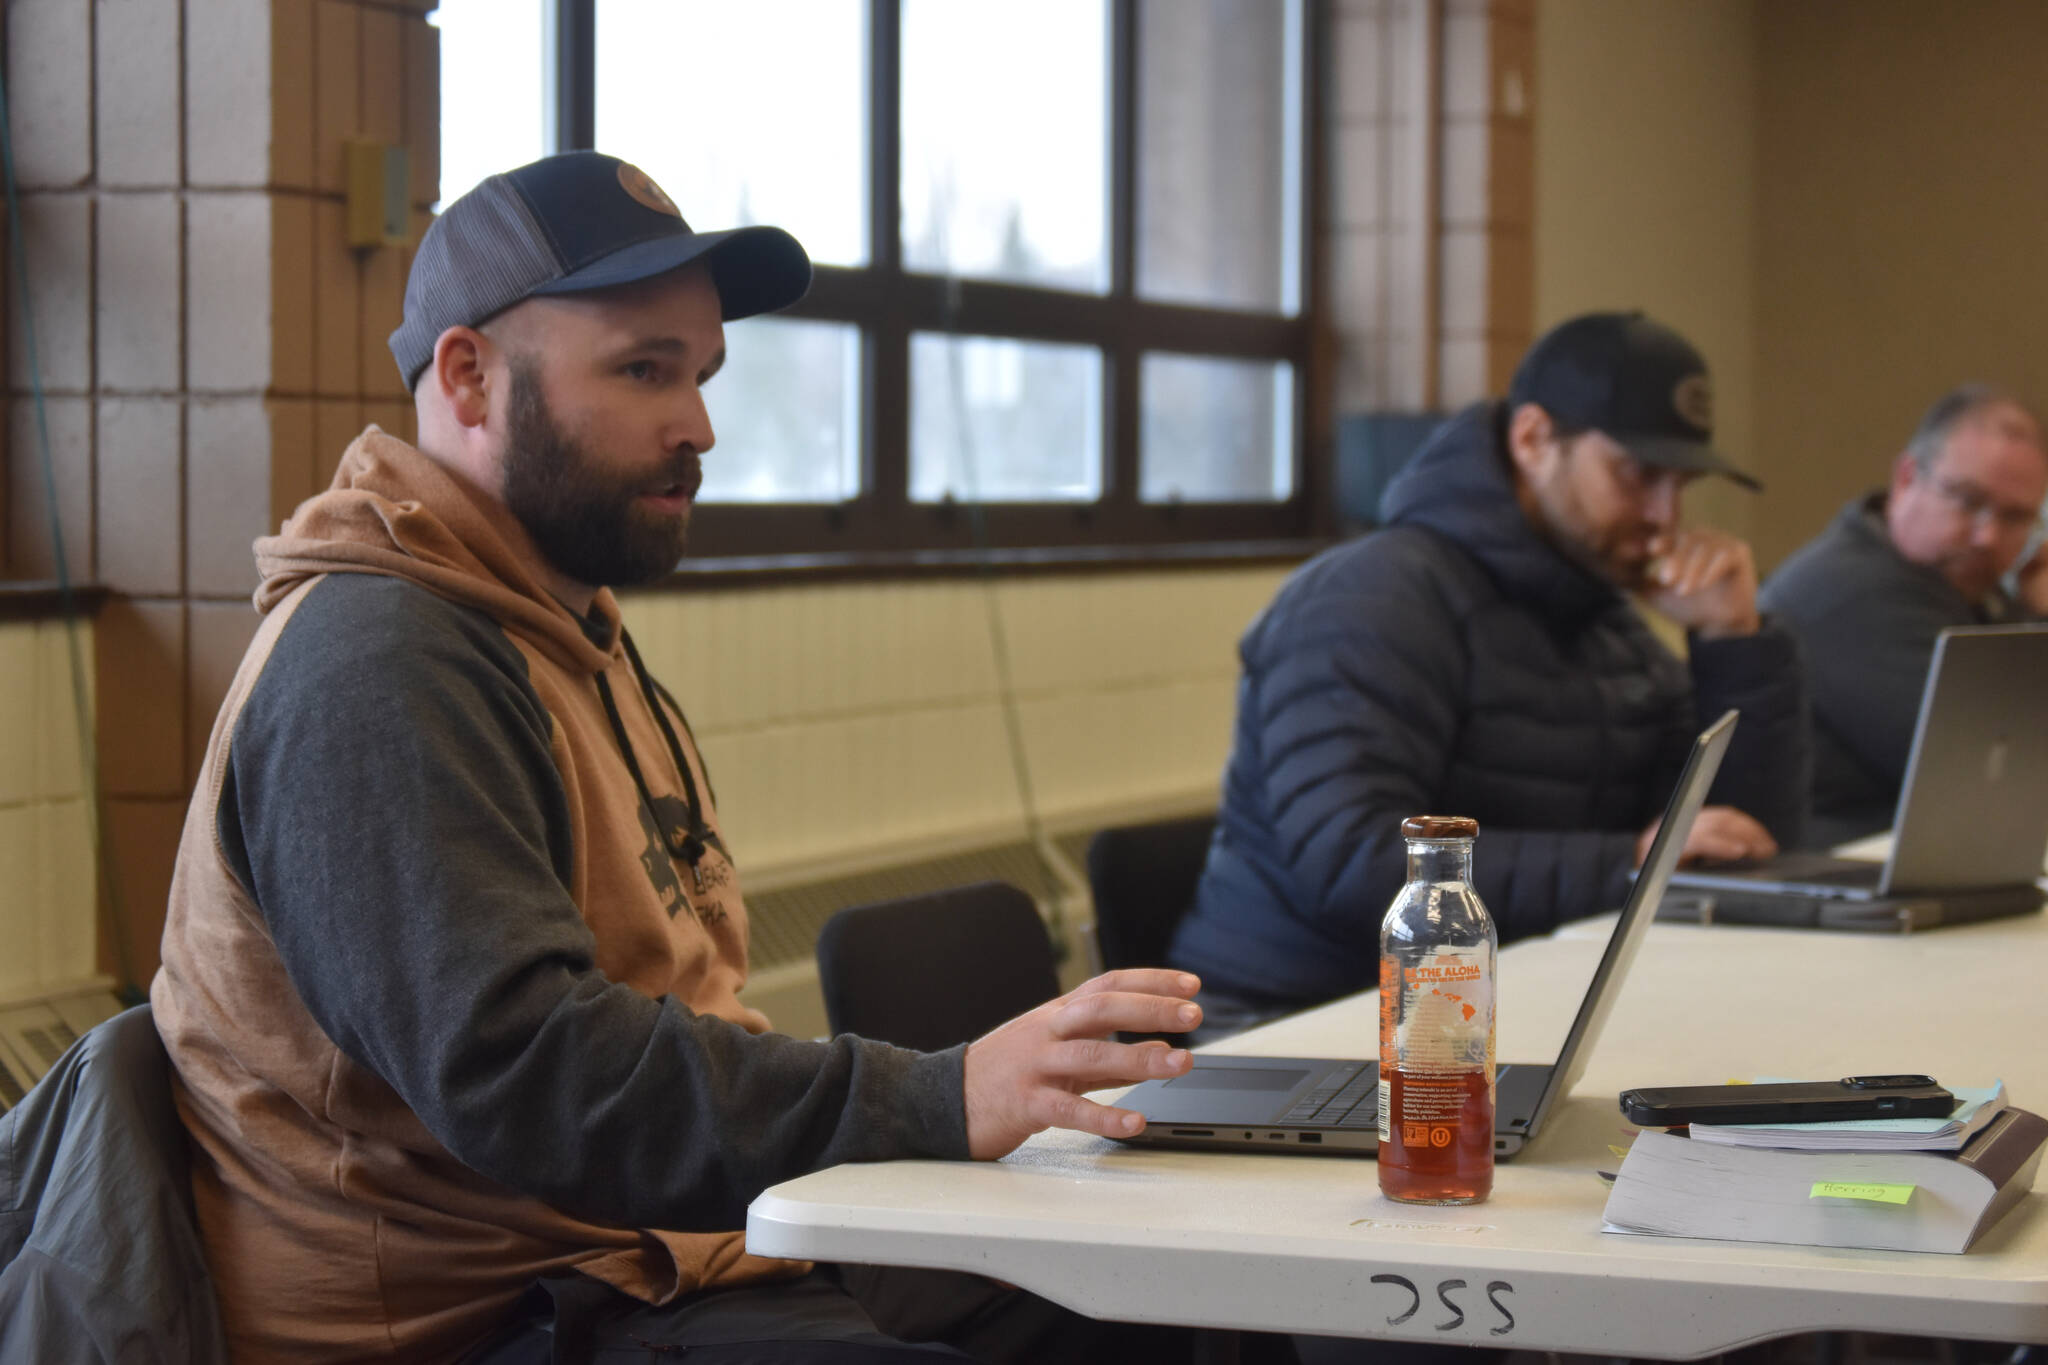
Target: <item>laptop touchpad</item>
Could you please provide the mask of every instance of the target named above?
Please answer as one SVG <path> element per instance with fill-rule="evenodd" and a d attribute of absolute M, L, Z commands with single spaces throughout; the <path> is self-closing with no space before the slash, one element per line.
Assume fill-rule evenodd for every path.
<path fill-rule="evenodd" d="M 1199 1066 L 1182 1076 L 1164 1082 L 1167 1086 L 1180 1089 L 1275 1092 L 1287 1091 L 1309 1076 L 1307 1069 L 1264 1069 Z"/>

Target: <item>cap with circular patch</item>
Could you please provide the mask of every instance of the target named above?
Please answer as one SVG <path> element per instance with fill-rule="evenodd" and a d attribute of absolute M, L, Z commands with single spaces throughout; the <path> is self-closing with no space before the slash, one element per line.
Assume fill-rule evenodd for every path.
<path fill-rule="evenodd" d="M 638 167 L 596 151 L 558 154 L 488 178 L 447 206 L 429 227 L 417 249 L 406 289 L 403 320 L 387 343 L 409 388 L 431 360 L 436 339 L 450 326 L 475 326 L 528 297 L 586 292 L 649 279 L 702 259 L 711 270 L 726 321 L 772 311 L 794 304 L 809 289 L 810 259 L 794 237 L 778 227 L 754 226 L 710 232 L 694 232 L 666 193 Z"/>
<path fill-rule="evenodd" d="M 1717 473 L 1756 491 L 1762 483 L 1719 453 L 1711 444 L 1713 407 L 1711 382 L 1703 356 L 1681 335 L 1638 312 L 1589 313 L 1561 323 L 1536 341 L 1519 365 L 1509 388 L 1510 406 L 1533 402 L 1566 427 L 1600 430 L 1645 464 L 1695 473 Z"/>

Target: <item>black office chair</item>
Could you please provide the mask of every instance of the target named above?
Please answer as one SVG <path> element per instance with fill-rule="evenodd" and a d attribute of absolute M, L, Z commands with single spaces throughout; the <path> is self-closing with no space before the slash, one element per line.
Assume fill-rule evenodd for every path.
<path fill-rule="evenodd" d="M 971 1039 L 1061 993 L 1051 939 L 1031 897 L 1011 884 L 989 881 L 918 896 L 842 909 L 825 924 L 815 949 L 828 1021 L 834 1033 L 849 1033 L 923 1051 L 940 1050 Z"/>
<path fill-rule="evenodd" d="M 1160 822 L 1103 829 L 1091 840 L 1085 861 L 1094 904 L 1096 942 L 1104 970 L 1143 966 L 1163 966 L 1176 925 L 1193 902 L 1215 826 L 1214 816 L 1206 815 Z"/>

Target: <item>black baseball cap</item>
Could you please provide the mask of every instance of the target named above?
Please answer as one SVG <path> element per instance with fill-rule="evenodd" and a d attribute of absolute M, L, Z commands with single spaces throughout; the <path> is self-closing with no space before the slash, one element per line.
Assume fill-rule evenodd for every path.
<path fill-rule="evenodd" d="M 450 326 L 474 326 L 530 296 L 580 293 L 649 279 L 702 259 L 708 265 L 719 293 L 722 316 L 727 321 L 784 308 L 804 295 L 812 278 L 809 258 L 795 238 L 780 228 L 759 225 L 704 233 L 692 230 L 668 195 L 637 166 L 594 151 L 561 153 L 488 178 L 447 206 L 424 233 L 408 278 L 402 323 L 390 336 L 388 345 L 409 389 L 430 361 L 438 336 Z"/>
<path fill-rule="evenodd" d="M 1712 447 L 1712 388 L 1703 356 L 1679 334 L 1636 311 L 1585 314 L 1560 324 L 1540 338 L 1522 359 L 1510 384 L 1509 408 L 1533 402 L 1569 429 L 1598 429 L 1647 466 L 1721 475 L 1758 492 L 1763 485 Z"/>

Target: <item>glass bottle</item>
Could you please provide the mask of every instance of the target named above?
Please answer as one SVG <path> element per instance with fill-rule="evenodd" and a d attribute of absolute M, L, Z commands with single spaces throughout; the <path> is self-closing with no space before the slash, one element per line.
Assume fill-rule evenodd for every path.
<path fill-rule="evenodd" d="M 1478 822 L 1468 817 L 1418 816 L 1404 820 L 1409 879 L 1384 916 L 1380 941 L 1379 1179 L 1383 1194 L 1396 1201 L 1431 1204 L 1469 1204 L 1487 1199 L 1493 1183 L 1495 1108 L 1495 1001 L 1496 929 L 1469 880 Z"/>

